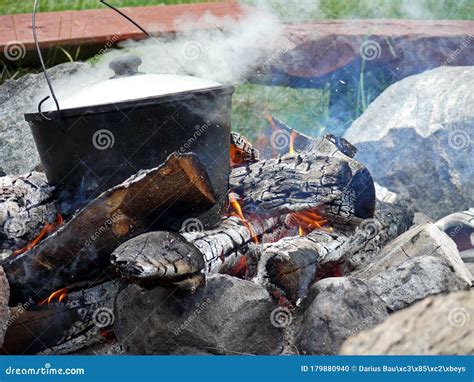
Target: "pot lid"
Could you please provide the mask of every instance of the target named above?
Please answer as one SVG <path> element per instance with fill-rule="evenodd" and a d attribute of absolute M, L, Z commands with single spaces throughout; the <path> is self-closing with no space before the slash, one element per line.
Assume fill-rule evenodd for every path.
<path fill-rule="evenodd" d="M 222 87 L 223 85 L 217 82 L 207 79 L 192 76 L 168 74 L 146 74 L 138 71 L 138 67 L 142 62 L 139 57 L 130 55 L 124 55 L 113 60 L 108 64 L 115 74 L 107 80 L 104 80 L 82 88 L 70 96 L 59 100 L 59 107 L 63 110 L 118 103 L 149 98 L 193 91 Z M 48 100 L 43 107 L 43 111 L 52 111 L 56 110 L 54 103 Z"/>

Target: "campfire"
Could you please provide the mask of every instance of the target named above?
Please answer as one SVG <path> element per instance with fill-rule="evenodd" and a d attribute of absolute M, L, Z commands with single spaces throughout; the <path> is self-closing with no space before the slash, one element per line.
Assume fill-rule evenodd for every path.
<path fill-rule="evenodd" d="M 278 306 L 297 310 L 315 281 L 325 278 L 341 276 L 357 268 L 354 259 L 362 254 L 367 256 L 410 227 L 411 215 L 405 207 L 376 200 L 373 180 L 363 165 L 353 159 L 355 148 L 347 141 L 330 135 L 320 138 L 307 137 L 268 115 L 270 133 L 259 139 L 260 151 L 240 134 L 231 133 L 230 158 L 231 169 L 226 202 L 217 223 L 211 225 L 200 217 L 216 205 L 216 192 L 199 157 L 193 152 L 173 153 L 155 168 L 141 170 L 122 183 L 107 190 L 64 219 L 52 200 L 51 187 L 44 183 L 37 186 L 25 179 L 39 177 L 35 173 L 9 180 L 10 188 L 3 186 L 2 195 L 16 201 L 21 199 L 28 208 L 42 213 L 20 214 L 23 227 L 33 227 L 11 237 L 3 267 L 10 286 L 10 307 L 18 319 L 9 327 L 3 348 L 6 353 L 37 352 L 68 353 L 96 341 L 117 341 L 113 333 L 113 321 L 99 317 L 98 313 L 112 313 L 116 296 L 125 285 L 135 284 L 144 289 L 165 288 L 191 296 L 206 286 L 206 278 L 214 274 L 226 274 L 265 287 Z M 286 145 L 277 145 L 272 142 L 277 133 L 288 141 Z M 40 343 L 33 341 L 31 334 L 42 334 Z"/>

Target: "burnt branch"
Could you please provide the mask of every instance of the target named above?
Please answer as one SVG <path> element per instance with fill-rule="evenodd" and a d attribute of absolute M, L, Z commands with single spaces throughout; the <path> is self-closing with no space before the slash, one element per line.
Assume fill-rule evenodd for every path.
<path fill-rule="evenodd" d="M 194 155 L 186 154 L 182 156 L 172 154 L 162 166 L 149 170 L 141 171 L 121 184 L 105 192 L 78 212 L 67 223 L 28 252 L 8 258 L 3 264 L 4 269 L 11 286 L 11 304 L 27 301 L 31 296 L 35 299 L 42 299 L 54 291 L 77 281 L 94 279 L 108 267 L 110 262 L 110 253 L 122 243 L 150 229 L 154 225 L 167 225 L 173 220 L 191 213 L 204 212 L 214 205 L 215 199 L 212 187 L 204 169 Z"/>
<path fill-rule="evenodd" d="M 101 331 L 112 326 L 114 319 L 113 312 L 115 299 L 119 291 L 118 283 L 107 282 L 90 288 L 70 293 L 64 302 L 39 305 L 31 300 L 22 305 L 11 309 L 11 323 L 8 327 L 1 352 L 5 354 L 34 354 L 40 352 L 55 354 L 66 354 L 102 340 Z"/>
<path fill-rule="evenodd" d="M 41 230 L 45 225 L 54 221 L 56 217 L 57 211 L 53 201 L 51 193 L 53 188 L 48 185 L 45 175 L 38 172 L 32 172 L 18 176 L 6 176 L 0 177 L 0 251 L 8 249 L 17 249 L 24 246 L 38 235 Z"/>
<path fill-rule="evenodd" d="M 249 166 L 232 169 L 230 180 L 230 188 L 241 197 L 246 208 L 250 208 L 259 215 L 275 215 L 311 209 L 332 201 L 340 196 L 343 190 L 349 183 L 352 177 L 351 170 L 345 161 L 335 158 L 316 156 L 309 153 L 304 153 L 293 155 L 285 155 L 277 159 L 270 159 L 258 162 Z"/>

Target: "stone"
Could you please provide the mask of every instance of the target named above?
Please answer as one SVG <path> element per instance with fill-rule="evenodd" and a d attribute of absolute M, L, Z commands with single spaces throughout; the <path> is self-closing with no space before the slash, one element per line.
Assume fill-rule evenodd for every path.
<path fill-rule="evenodd" d="M 346 277 L 322 279 L 313 285 L 308 294 L 308 306 L 305 311 L 303 321 L 296 338 L 296 346 L 301 354 L 311 354 L 328 355 L 337 354 L 342 343 L 349 337 L 362 330 L 373 327 L 386 319 L 388 315 L 385 303 L 362 281 L 356 278 Z"/>
<path fill-rule="evenodd" d="M 415 210 L 437 219 L 451 213 L 467 209 L 474 205 L 472 166 L 474 131 L 474 93 L 471 89 L 471 85 L 474 81 L 474 66 L 458 67 L 443 66 L 420 74 L 408 77 L 388 87 L 346 131 L 344 137 L 358 148 L 357 160 L 366 165 L 376 182 L 396 193 L 404 200 L 410 200 Z"/>
<path fill-rule="evenodd" d="M 130 285 L 119 294 L 116 301 L 114 332 L 127 354 L 272 354 L 281 352 L 283 344 L 283 334 L 282 327 L 272 319 L 278 310 L 268 292 L 259 285 L 230 276 L 217 274 L 208 277 L 207 284 L 192 295 L 181 295 L 160 286 L 150 290 L 143 289 L 136 285 Z"/>
<path fill-rule="evenodd" d="M 3 269 L 0 265 L 0 326 L 0 348 L 3 344 L 5 334 L 8 327 L 12 323 L 10 317 L 10 311 L 8 303 L 9 303 L 10 291 L 9 284 Z"/>
<path fill-rule="evenodd" d="M 391 311 L 396 311 L 404 308 L 426 297 L 437 294 L 457 291 L 469 288 L 469 285 L 458 275 L 453 267 L 444 259 L 427 255 L 412 258 L 377 275 L 367 281 L 368 286 L 381 297 Z"/>
<path fill-rule="evenodd" d="M 474 289 L 471 290 L 443 295 L 429 297 L 407 308 L 393 314 L 381 324 L 371 329 L 361 332 L 350 338 L 343 344 L 340 354 L 349 355 L 383 355 L 387 354 L 396 355 L 437 355 L 474 354 Z"/>
<path fill-rule="evenodd" d="M 458 279 L 466 288 L 472 285 L 472 276 L 466 267 L 461 258 L 454 242 L 433 223 L 429 222 L 424 224 L 414 227 L 400 235 L 388 244 L 377 254 L 372 263 L 366 268 L 354 273 L 354 276 L 358 277 L 364 280 L 368 280 L 382 273 L 391 268 L 399 265 L 409 259 L 420 256 L 427 255 L 439 258 L 446 261 L 454 271 Z"/>
<path fill-rule="evenodd" d="M 438 228 L 446 233 L 456 244 L 459 251 L 466 251 L 474 248 L 474 208 L 470 208 L 469 210 L 454 213 L 444 217 L 435 223 Z"/>
<path fill-rule="evenodd" d="M 43 73 L 25 75 L 17 80 L 7 80 L 4 84 L 0 86 L 0 103 L 2 107 L 0 110 L 0 166 L 6 174 L 17 174 L 29 172 L 39 165 L 40 161 L 29 125 L 24 119 L 24 113 L 36 111 L 39 101 L 47 95 L 46 84 Z M 58 65 L 47 70 L 51 81 L 62 80 L 67 76 L 77 73 L 89 67 L 88 64 L 76 62 Z"/>

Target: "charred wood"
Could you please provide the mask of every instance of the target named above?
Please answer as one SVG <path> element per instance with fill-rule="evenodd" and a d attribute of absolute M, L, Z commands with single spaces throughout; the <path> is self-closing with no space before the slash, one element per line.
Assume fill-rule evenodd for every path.
<path fill-rule="evenodd" d="M 43 299 L 55 290 L 81 280 L 92 280 L 103 272 L 110 263 L 110 253 L 122 243 L 140 234 L 154 226 L 167 225 L 170 221 L 193 212 L 204 212 L 214 205 L 215 199 L 212 187 L 204 169 L 194 155 L 187 154 L 180 156 L 172 154 L 163 165 L 150 170 L 141 171 L 121 184 L 105 192 L 73 216 L 66 224 L 26 253 L 6 259 L 3 264 L 11 289 L 11 305 L 26 301 L 31 297 L 36 300 Z"/>
<path fill-rule="evenodd" d="M 143 286 L 168 285 L 179 286 L 191 291 L 203 281 L 197 275 L 199 274 L 214 273 L 234 269 L 244 256 L 242 251 L 246 245 L 256 238 L 278 226 L 284 219 L 274 217 L 254 219 L 245 226 L 237 216 L 226 217 L 215 229 L 192 232 L 184 232 L 180 234 L 162 231 L 152 232 L 141 235 L 125 243 L 114 251 L 111 257 L 112 264 L 116 267 L 124 278 Z"/>
<path fill-rule="evenodd" d="M 237 167 L 243 165 L 254 163 L 259 161 L 259 154 L 258 150 L 254 149 L 251 143 L 241 135 L 235 132 L 231 132 L 231 143 L 230 147 L 231 167 Z"/>
<path fill-rule="evenodd" d="M 288 126 L 274 117 L 267 116 L 273 131 L 279 131 L 283 134 L 293 139 L 293 148 L 296 153 L 313 153 L 314 155 L 338 158 L 348 163 L 352 173 L 352 178 L 349 184 L 329 202 L 324 206 L 325 214 L 335 223 L 339 222 L 343 225 L 351 224 L 355 226 L 359 224 L 362 219 L 373 217 L 375 205 L 375 189 L 373 180 L 369 171 L 360 163 L 353 159 L 357 149 L 346 140 L 327 133 L 323 138 L 315 138 L 307 136 Z M 286 154 L 280 151 L 280 155 Z"/>
<path fill-rule="evenodd" d="M 119 291 L 119 285 L 115 282 L 106 282 L 93 287 L 70 293 L 62 303 L 54 302 L 50 304 L 39 304 L 32 300 L 11 309 L 11 316 L 1 353 L 6 354 L 34 354 L 40 352 L 51 354 L 64 354 L 75 351 L 84 346 L 103 340 L 101 333 L 112 326 L 114 319 L 113 312 L 115 298 Z"/>
<path fill-rule="evenodd" d="M 292 155 L 288 154 L 276 159 L 270 159 L 258 162 L 249 166 L 232 169 L 230 180 L 230 189 L 239 195 L 244 204 L 244 208 L 260 215 L 275 215 L 311 209 L 333 201 L 341 195 L 343 189 L 350 183 L 352 176 L 350 168 L 345 161 L 335 158 L 316 156 L 310 153 L 303 153 Z"/>
<path fill-rule="evenodd" d="M 6 176 L 0 177 L 0 251 L 9 249 L 14 250 L 24 246 L 30 241 L 34 239 L 45 225 L 54 221 L 56 217 L 57 211 L 51 193 L 53 188 L 48 185 L 45 175 L 38 172 L 33 172 L 18 176 Z"/>

